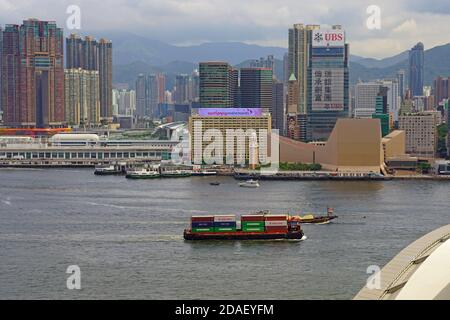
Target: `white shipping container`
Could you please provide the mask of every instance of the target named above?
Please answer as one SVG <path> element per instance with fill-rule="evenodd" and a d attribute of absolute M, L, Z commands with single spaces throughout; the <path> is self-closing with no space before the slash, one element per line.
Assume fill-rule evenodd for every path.
<path fill-rule="evenodd" d="M 268 227 L 284 227 L 288 225 L 288 222 L 285 220 L 282 220 L 278 221 L 265 221 L 265 226 Z"/>
<path fill-rule="evenodd" d="M 236 220 L 236 216 L 234 215 L 217 215 L 215 216 L 214 217 L 214 222 L 235 222 Z"/>

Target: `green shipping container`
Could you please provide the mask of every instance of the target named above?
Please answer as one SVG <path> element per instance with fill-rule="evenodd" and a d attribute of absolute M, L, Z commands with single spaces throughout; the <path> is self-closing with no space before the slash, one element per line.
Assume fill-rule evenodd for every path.
<path fill-rule="evenodd" d="M 265 226 L 265 222 L 263 221 L 260 222 L 256 221 L 257 222 L 254 221 L 250 222 L 242 222 L 242 228 L 260 228 L 264 228 Z"/>
<path fill-rule="evenodd" d="M 213 232 L 215 231 L 213 227 L 209 228 L 192 228 L 192 232 L 194 233 L 209 232 Z"/>
<path fill-rule="evenodd" d="M 264 232 L 265 230 L 265 228 L 263 227 L 244 227 L 242 230 L 245 232 Z"/>
<path fill-rule="evenodd" d="M 228 228 L 214 228 L 214 231 L 217 232 L 236 232 L 236 228 L 230 227 L 226 227 Z"/>

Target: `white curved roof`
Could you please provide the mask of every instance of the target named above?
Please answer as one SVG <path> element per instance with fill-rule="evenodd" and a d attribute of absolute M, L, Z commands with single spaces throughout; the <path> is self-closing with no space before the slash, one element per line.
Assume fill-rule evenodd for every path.
<path fill-rule="evenodd" d="M 446 225 L 431 232 L 417 240 L 403 250 L 382 269 L 378 275 L 380 280 L 380 286 L 377 288 L 370 288 L 366 286 L 355 296 L 354 300 L 405 300 L 403 299 L 425 300 L 450 299 L 450 225 Z"/>
<path fill-rule="evenodd" d="M 52 141 L 78 141 L 82 140 L 87 141 L 99 141 L 100 139 L 98 135 L 94 134 L 76 134 L 70 133 L 72 134 L 56 134 L 49 139 Z"/>

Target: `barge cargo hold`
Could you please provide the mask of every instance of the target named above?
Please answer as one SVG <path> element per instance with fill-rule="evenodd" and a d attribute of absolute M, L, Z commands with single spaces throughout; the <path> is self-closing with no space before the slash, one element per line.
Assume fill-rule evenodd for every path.
<path fill-rule="evenodd" d="M 219 233 L 213 232 L 193 232 L 190 230 L 184 230 L 184 239 L 187 240 L 304 240 L 304 234 L 302 230 L 297 231 L 277 232 L 247 232 L 243 231 L 229 232 L 223 232 Z"/>

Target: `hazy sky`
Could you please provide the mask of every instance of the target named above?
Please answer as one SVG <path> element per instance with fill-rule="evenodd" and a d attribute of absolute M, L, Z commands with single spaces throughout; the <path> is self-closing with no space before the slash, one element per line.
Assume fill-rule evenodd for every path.
<path fill-rule="evenodd" d="M 55 20 L 59 25 L 64 26 L 69 15 L 66 12 L 68 5 L 78 5 L 81 10 L 81 29 L 79 33 L 83 34 L 83 30 L 99 34 L 103 31 L 123 30 L 173 44 L 186 45 L 206 42 L 239 41 L 249 43 L 287 47 L 287 30 L 293 23 L 322 24 L 341 24 L 347 32 L 347 38 L 353 54 L 379 58 L 393 55 L 409 48 L 419 41 L 423 42 L 426 49 L 450 42 L 450 0 L 258 0 L 77 0 L 0 0 L 0 24 L 17 23 L 26 18 L 33 17 L 45 20 Z M 378 5 L 381 10 L 381 30 L 370 30 L 365 26 L 368 15 L 365 11 L 369 5 Z"/>

